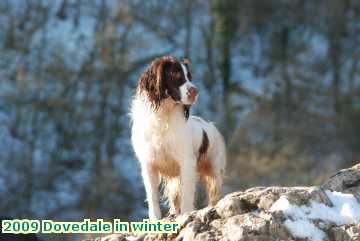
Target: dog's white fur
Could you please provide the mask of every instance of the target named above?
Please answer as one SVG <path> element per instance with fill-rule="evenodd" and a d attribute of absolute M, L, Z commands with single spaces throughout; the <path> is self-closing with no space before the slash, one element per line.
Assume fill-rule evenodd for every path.
<path fill-rule="evenodd" d="M 187 69 L 184 65 L 185 64 L 181 64 L 181 67 L 183 71 L 186 81 L 181 87 L 180 85 L 181 102 L 181 103 L 189 105 L 196 103 L 198 96 L 198 94 L 196 97 L 194 103 L 189 102 L 188 98 L 187 97 L 187 93 L 189 88 L 194 87 L 195 87 L 190 81 L 188 78 L 188 74 Z"/>
<path fill-rule="evenodd" d="M 161 219 L 161 214 L 159 200 L 159 187 L 162 177 L 166 180 L 170 190 L 169 200 L 171 208 L 169 212 L 176 213 L 180 212 L 183 213 L 194 209 L 194 196 L 196 187 L 197 173 L 205 184 L 209 197 L 209 203 L 213 205 L 217 202 L 220 197 L 222 190 L 222 185 L 226 159 L 224 140 L 222 136 L 213 124 L 195 116 L 190 116 L 188 120 L 184 117 L 183 103 L 188 105 L 186 95 L 189 87 L 194 85 L 186 78 L 186 82 L 180 87 L 181 99 L 182 104 L 174 101 L 169 97 L 163 100 L 158 110 L 154 111 L 150 103 L 146 94 L 137 92 L 133 100 L 131 108 L 131 114 L 133 123 L 132 130 L 132 143 L 136 154 L 140 162 L 148 203 L 150 219 Z M 207 133 L 209 144 L 206 161 L 211 168 L 211 173 L 203 173 L 198 168 L 199 149 L 202 143 L 203 135 L 203 130 Z M 186 68 L 182 65 L 186 77 Z"/>

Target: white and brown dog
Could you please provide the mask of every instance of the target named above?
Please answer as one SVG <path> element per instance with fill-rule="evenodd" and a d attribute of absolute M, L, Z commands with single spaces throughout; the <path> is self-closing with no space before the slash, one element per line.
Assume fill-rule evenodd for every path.
<path fill-rule="evenodd" d="M 148 202 L 150 219 L 161 219 L 159 200 L 159 186 L 162 178 L 165 184 L 165 192 L 170 205 L 170 214 L 183 213 L 194 209 L 194 197 L 196 186 L 197 175 L 204 184 L 207 192 L 210 206 L 216 204 L 222 193 L 223 178 L 226 160 L 225 144 L 222 136 L 213 124 L 198 117 L 189 115 L 190 106 L 196 102 L 198 95 L 198 90 L 191 81 L 191 75 L 188 61 L 181 62 L 170 56 L 155 59 L 140 78 L 135 96 L 132 103 L 131 114 L 133 123 L 132 130 L 132 143 L 136 154 L 140 162 Z"/>

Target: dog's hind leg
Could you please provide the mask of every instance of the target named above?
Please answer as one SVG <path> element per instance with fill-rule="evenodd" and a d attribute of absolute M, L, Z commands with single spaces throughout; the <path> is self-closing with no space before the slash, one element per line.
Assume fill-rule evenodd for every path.
<path fill-rule="evenodd" d="M 176 214 L 180 214 L 180 179 L 178 178 L 168 178 L 164 180 L 165 188 L 164 193 L 168 201 L 169 207 L 170 207 L 169 212 L 170 215 Z"/>
<path fill-rule="evenodd" d="M 207 176 L 202 176 L 201 179 L 206 189 L 206 190 L 208 197 L 208 203 L 210 206 L 214 206 L 220 199 L 222 195 L 223 178 L 221 174 L 222 173 L 216 173 L 215 175 Z"/>

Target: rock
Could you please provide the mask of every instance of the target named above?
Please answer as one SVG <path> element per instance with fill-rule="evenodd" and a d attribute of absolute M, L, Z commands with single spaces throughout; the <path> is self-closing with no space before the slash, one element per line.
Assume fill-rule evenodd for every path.
<path fill-rule="evenodd" d="M 279 209 L 273 208 L 279 204 L 280 200 L 284 200 L 284 205 L 288 205 L 305 211 L 305 215 L 309 215 L 314 204 L 329 210 L 338 204 L 332 202 L 328 195 L 332 195 L 328 190 L 351 194 L 360 200 L 360 163 L 350 168 L 342 170 L 333 176 L 320 187 L 258 187 L 249 189 L 245 191 L 235 192 L 227 195 L 214 206 L 174 217 L 164 219 L 178 222 L 180 226 L 178 233 L 174 234 L 147 234 L 143 235 L 121 234 L 104 237 L 100 241 L 145 240 L 158 240 L 195 241 L 200 240 L 227 241 L 278 241 L 282 240 L 311 241 L 360 241 L 360 222 L 353 222 L 345 225 L 338 225 L 334 222 L 320 218 L 306 219 L 300 218 L 300 222 L 296 223 L 298 217 L 291 216 L 285 209 Z M 304 222 L 304 233 L 298 233 L 300 229 L 296 224 Z M 360 212 L 350 217 L 360 221 Z M 360 202 L 358 210 L 354 207 L 346 207 L 350 210 L 360 211 Z"/>
<path fill-rule="evenodd" d="M 325 182 L 322 186 L 322 188 L 345 193 L 349 193 L 353 194 L 360 202 L 360 163 L 350 168 L 341 170 L 330 178 L 329 180 Z"/>

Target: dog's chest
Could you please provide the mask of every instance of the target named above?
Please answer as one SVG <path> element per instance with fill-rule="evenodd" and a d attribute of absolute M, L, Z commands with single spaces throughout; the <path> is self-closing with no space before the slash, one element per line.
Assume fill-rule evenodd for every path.
<path fill-rule="evenodd" d="M 180 168 L 181 158 L 177 153 L 176 146 L 170 142 L 168 133 L 164 132 L 162 136 L 156 135 L 152 136 L 151 147 L 151 151 L 152 155 L 151 162 L 152 167 L 162 175 L 172 177 L 178 176 L 180 172 Z"/>
<path fill-rule="evenodd" d="M 186 141 L 187 136 L 186 135 L 186 131 L 184 124 L 179 121 L 175 119 L 165 120 L 161 122 L 157 121 L 156 125 L 150 126 L 145 131 L 145 136 L 146 142 L 150 148 L 151 155 L 152 157 L 150 161 L 153 167 L 163 175 L 172 177 L 174 176 L 178 176 L 180 172 L 180 167 L 182 160 L 187 152 L 191 151 L 191 148 L 188 141 Z"/>

